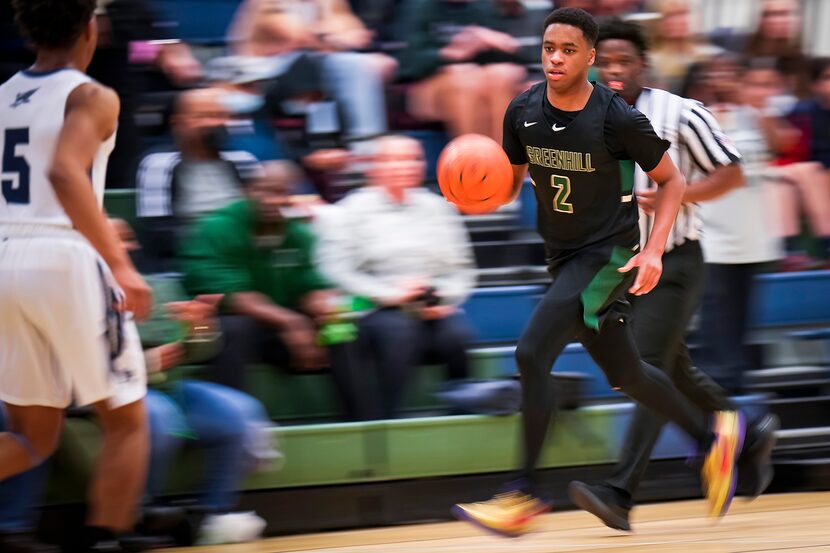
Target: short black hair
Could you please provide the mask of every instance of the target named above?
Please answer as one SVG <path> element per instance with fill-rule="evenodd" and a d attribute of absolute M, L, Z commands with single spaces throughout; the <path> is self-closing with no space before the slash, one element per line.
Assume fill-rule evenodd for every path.
<path fill-rule="evenodd" d="M 592 47 L 596 44 L 598 35 L 598 26 L 594 18 L 587 12 L 579 8 L 562 7 L 557 9 L 552 12 L 544 19 L 543 32 L 552 24 L 563 24 L 575 27 L 581 30 L 585 38 Z"/>
<path fill-rule="evenodd" d="M 632 43 L 641 58 L 645 59 L 649 49 L 648 41 L 640 25 L 629 21 L 625 21 L 617 17 L 606 20 L 600 27 L 597 42 L 598 44 L 605 40 L 622 40 Z"/>
<path fill-rule="evenodd" d="M 810 70 L 810 78 L 812 83 L 816 83 L 821 79 L 822 75 L 830 66 L 830 57 L 819 57 L 812 60 Z"/>
<path fill-rule="evenodd" d="M 38 47 L 53 49 L 67 48 L 74 44 L 93 15 L 97 4 L 96 0 L 12 0 L 12 5 L 15 12 L 17 22 L 24 34 Z"/>

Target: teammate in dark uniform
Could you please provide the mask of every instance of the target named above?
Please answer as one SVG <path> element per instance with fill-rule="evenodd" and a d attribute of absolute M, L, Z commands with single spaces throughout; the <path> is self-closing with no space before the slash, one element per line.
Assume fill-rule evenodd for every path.
<path fill-rule="evenodd" d="M 538 204 L 538 229 L 545 242 L 548 265 L 554 281 L 536 309 L 517 345 L 516 356 L 523 388 L 522 420 L 524 440 L 522 477 L 488 502 L 455 505 L 453 514 L 499 534 L 514 536 L 525 532 L 531 518 L 549 509 L 549 503 L 540 497 L 533 478 L 550 422 L 553 404 L 548 376 L 555 360 L 569 342 L 579 339 L 604 372 L 610 384 L 645 406 L 677 424 L 695 440 L 704 456 L 703 475 L 712 514 L 723 515 L 731 502 L 735 474 L 734 464 L 743 443 L 744 419 L 733 410 L 707 415 L 680 395 L 665 374 L 640 360 L 627 321 L 626 290 L 635 295 L 647 294 L 657 284 L 662 270 L 661 257 L 684 192 L 686 182 L 666 152 L 670 144 L 656 135 L 647 118 L 604 85 L 587 81 L 588 67 L 594 63 L 598 27 L 592 17 L 581 9 L 561 8 L 551 13 L 544 22 L 542 61 L 546 79 L 512 101 L 505 115 L 503 146 L 513 166 L 516 194 L 529 170 Z M 633 192 L 633 162 L 638 164 L 658 186 L 653 229 L 645 247 L 639 252 L 638 208 Z"/>

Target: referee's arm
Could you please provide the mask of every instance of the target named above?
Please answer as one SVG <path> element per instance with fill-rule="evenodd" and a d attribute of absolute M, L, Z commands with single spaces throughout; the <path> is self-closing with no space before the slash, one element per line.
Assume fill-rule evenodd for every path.
<path fill-rule="evenodd" d="M 680 130 L 682 148 L 686 148 L 694 163 L 704 176 L 688 183 L 683 198 L 683 203 L 695 203 L 714 199 L 723 195 L 734 189 L 744 185 L 746 180 L 741 165 L 741 155 L 734 146 L 726 137 L 714 116 L 703 105 L 696 102 L 688 102 L 685 111 Z"/>

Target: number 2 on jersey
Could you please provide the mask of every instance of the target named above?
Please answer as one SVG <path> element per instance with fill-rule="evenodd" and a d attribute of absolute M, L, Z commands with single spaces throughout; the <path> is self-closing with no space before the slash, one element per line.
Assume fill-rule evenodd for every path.
<path fill-rule="evenodd" d="M 2 195 L 9 204 L 28 204 L 30 200 L 30 168 L 25 158 L 17 155 L 16 150 L 17 145 L 29 145 L 29 128 L 12 128 L 5 131 L 4 144 L 0 174 L 2 174 Z M 13 178 L 5 178 L 9 175 Z"/>
<path fill-rule="evenodd" d="M 573 214 L 573 205 L 567 201 L 568 198 L 571 192 L 571 185 L 569 177 L 561 175 L 551 175 L 551 185 L 556 191 L 553 201 L 553 209 L 557 212 L 569 214 Z"/>

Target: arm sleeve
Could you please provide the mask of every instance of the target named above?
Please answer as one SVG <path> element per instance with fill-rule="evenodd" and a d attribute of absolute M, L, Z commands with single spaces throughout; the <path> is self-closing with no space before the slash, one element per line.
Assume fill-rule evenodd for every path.
<path fill-rule="evenodd" d="M 522 165 L 528 163 L 527 154 L 525 149 L 518 137 L 516 121 L 521 112 L 523 104 L 521 97 L 512 100 L 505 113 L 503 124 L 503 139 L 502 146 L 508 157 L 512 165 Z"/>
<path fill-rule="evenodd" d="M 208 219 L 200 222 L 182 246 L 182 264 L 185 275 L 185 286 L 189 294 L 193 295 L 205 293 L 220 293 L 229 294 L 253 291 L 254 287 L 249 272 L 242 262 L 244 256 L 239 245 L 240 236 L 233 236 L 233 230 L 216 220 Z"/>
<path fill-rule="evenodd" d="M 441 209 L 436 211 L 439 215 L 443 231 L 441 235 L 449 246 L 450 253 L 443 261 L 444 272 L 436 276 L 432 281 L 439 295 L 445 304 L 460 305 L 468 297 L 476 284 L 476 267 L 472 248 L 463 219 L 449 205 L 442 201 Z"/>
<path fill-rule="evenodd" d="M 355 225 L 359 223 L 359 218 L 353 224 L 351 214 L 346 206 L 331 206 L 315 220 L 315 227 L 318 237 L 315 257 L 321 272 L 346 293 L 367 298 L 382 303 L 395 297 L 401 291 L 362 268 L 361 246 L 357 237 L 360 234 L 355 232 Z"/>
<path fill-rule="evenodd" d="M 616 97 L 609 106 L 605 124 L 605 139 L 606 145 L 612 155 L 618 159 L 629 159 L 634 161 L 646 172 L 653 170 L 659 163 L 665 153 L 669 148 L 671 143 L 660 138 L 654 130 L 648 118 L 636 109 L 626 104 L 621 98 Z"/>
<path fill-rule="evenodd" d="M 688 151 L 697 168 L 704 173 L 708 174 L 717 168 L 739 162 L 742 157 L 730 139 L 725 135 L 716 119 L 708 109 L 698 102 L 687 102 L 680 123 L 680 142 Z"/>

